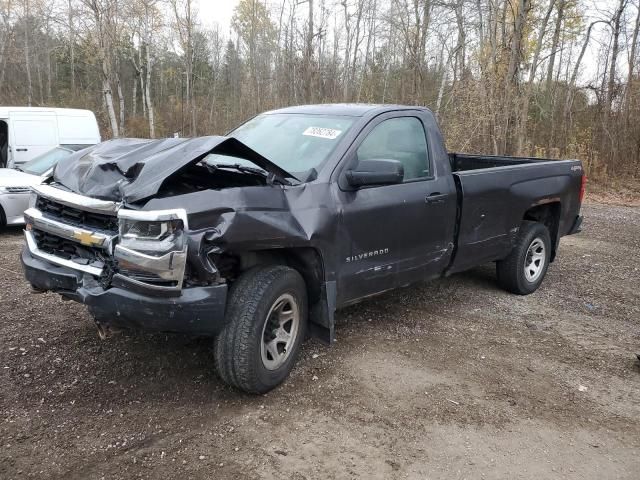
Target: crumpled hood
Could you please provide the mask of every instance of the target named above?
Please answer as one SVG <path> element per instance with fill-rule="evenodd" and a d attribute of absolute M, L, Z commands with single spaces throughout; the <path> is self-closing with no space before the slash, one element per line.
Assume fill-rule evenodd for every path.
<path fill-rule="evenodd" d="M 9 168 L 2 168 L 0 171 L 0 187 L 26 187 L 39 184 L 43 179 L 39 176 L 30 174 Z"/>
<path fill-rule="evenodd" d="M 152 196 L 157 193 L 164 181 L 170 176 L 184 167 L 198 162 L 211 153 L 228 155 L 248 160 L 283 181 L 294 177 L 235 138 L 219 136 L 208 136 L 193 138 L 172 138 L 156 140 L 140 139 L 116 139 L 104 142 L 67 157 L 58 163 L 54 172 L 54 180 L 72 191 L 95 198 L 114 201 L 136 202 Z"/>

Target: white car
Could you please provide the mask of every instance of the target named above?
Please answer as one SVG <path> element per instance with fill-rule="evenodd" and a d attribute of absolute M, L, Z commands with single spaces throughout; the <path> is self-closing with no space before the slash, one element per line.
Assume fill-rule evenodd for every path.
<path fill-rule="evenodd" d="M 19 225 L 24 224 L 23 213 L 28 207 L 31 186 L 40 184 L 50 176 L 56 163 L 69 155 L 92 145 L 79 144 L 59 146 L 40 155 L 14 169 L 8 168 L 0 168 L 0 228 L 9 225 Z"/>

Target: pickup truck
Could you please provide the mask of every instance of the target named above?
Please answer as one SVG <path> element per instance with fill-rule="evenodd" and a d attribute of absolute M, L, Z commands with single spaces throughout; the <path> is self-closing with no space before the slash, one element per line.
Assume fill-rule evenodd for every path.
<path fill-rule="evenodd" d="M 335 339 L 334 312 L 342 307 L 395 288 L 456 273 L 489 262 L 496 262 L 497 283 L 512 294 L 530 294 L 538 288 L 557 252 L 560 237 L 580 231 L 585 178 L 580 161 L 453 154 L 447 152 L 433 113 L 424 107 L 359 105 L 296 106 L 259 114 L 225 136 L 157 140 L 119 139 L 104 142 L 60 161 L 51 180 L 34 188 L 26 215 L 25 244 L 21 257 L 26 278 L 35 291 L 52 291 L 87 305 L 101 335 L 124 328 L 186 333 L 213 338 L 215 368 L 223 381 L 245 392 L 263 393 L 280 384 L 290 373 L 303 340 L 309 335 L 329 344 Z"/>

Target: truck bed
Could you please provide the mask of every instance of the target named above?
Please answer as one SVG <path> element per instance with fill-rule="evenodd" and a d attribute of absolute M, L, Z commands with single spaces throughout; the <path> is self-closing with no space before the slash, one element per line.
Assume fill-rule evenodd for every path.
<path fill-rule="evenodd" d="M 449 153 L 449 159 L 451 167 L 453 173 L 481 169 L 512 166 L 526 164 L 545 162 L 557 161 L 557 160 L 541 158 L 524 157 L 498 156 Z"/>
<path fill-rule="evenodd" d="M 562 236 L 569 231 L 579 211 L 580 202 L 577 193 L 580 189 L 582 172 L 581 163 L 576 160 L 559 160 L 501 156 L 487 156 L 460 154 L 448 154 L 460 200 L 458 224 L 457 253 L 450 272 L 461 271 L 485 261 L 494 261 L 505 257 L 511 249 L 522 220 L 522 213 L 535 205 L 552 204 L 558 220 L 558 233 Z"/>

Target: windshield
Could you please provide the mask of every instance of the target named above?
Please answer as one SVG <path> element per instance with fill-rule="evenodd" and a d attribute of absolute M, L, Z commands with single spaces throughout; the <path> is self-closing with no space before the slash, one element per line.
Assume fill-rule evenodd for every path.
<path fill-rule="evenodd" d="M 63 147 L 57 147 L 26 162 L 18 167 L 20 171 L 34 175 L 42 175 L 57 164 L 61 160 L 80 150 L 89 146 L 90 145 L 77 145 L 66 145 Z"/>
<path fill-rule="evenodd" d="M 242 142 L 278 166 L 299 178 L 306 178 L 313 170 L 317 170 L 324 163 L 354 122 L 354 118 L 345 116 L 305 115 L 299 114 L 269 114 L 255 117 L 229 134 Z M 210 164 L 237 164 L 256 167 L 252 162 L 239 158 L 216 154 L 206 156 L 205 161 Z"/>

